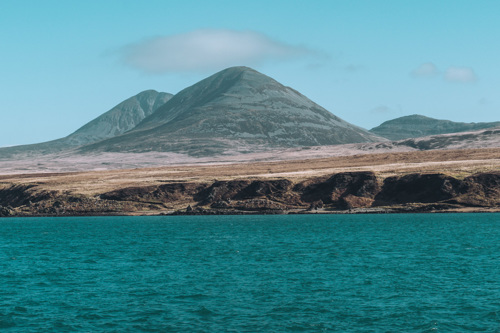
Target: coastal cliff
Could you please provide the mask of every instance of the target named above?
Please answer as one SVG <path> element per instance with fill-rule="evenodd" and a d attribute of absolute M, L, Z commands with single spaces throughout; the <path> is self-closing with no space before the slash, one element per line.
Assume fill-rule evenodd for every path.
<path fill-rule="evenodd" d="M 204 181 L 166 181 L 162 184 L 154 185 L 124 187 L 90 195 L 80 194 L 54 188 L 53 190 L 41 189 L 35 184 L 7 184 L 0 188 L 0 216 L 71 216 L 94 215 L 181 214 L 223 214 L 332 213 L 407 212 L 500 210 L 500 172 L 496 171 L 478 173 L 461 178 L 441 173 L 413 173 L 386 177 L 370 171 L 344 172 L 299 180 L 280 177 L 273 179 L 265 177 L 259 178 Z"/>

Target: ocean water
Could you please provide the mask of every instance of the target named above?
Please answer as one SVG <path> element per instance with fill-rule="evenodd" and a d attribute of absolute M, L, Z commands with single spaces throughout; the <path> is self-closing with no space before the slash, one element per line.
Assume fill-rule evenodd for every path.
<path fill-rule="evenodd" d="M 500 332 L 500 214 L 408 214 L 401 215 L 184 216 L 168 217 L 0 218 L 0 331 L 5 332 L 477 332 Z"/>

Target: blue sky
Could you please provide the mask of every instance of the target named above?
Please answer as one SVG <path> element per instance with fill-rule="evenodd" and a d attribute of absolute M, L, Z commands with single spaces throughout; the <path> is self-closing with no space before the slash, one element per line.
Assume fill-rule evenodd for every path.
<path fill-rule="evenodd" d="M 1 116 L 0 146 L 41 142 L 65 136 L 127 98 L 147 89 L 175 93 L 228 66 L 245 64 L 297 90 L 338 116 L 359 126 L 371 128 L 386 120 L 409 114 L 419 114 L 458 122 L 500 121 L 500 22 L 500 1 L 445 1 L 336 0 L 240 1 L 125 1 L 45 1 L 1 0 L 0 5 L 0 78 Z"/>

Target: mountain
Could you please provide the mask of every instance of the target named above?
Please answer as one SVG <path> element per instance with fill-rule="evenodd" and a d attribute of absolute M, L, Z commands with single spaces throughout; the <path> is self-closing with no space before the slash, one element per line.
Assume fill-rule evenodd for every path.
<path fill-rule="evenodd" d="M 43 143 L 19 146 L 0 149 L 0 156 L 26 152 L 48 153 L 93 143 L 122 134 L 134 127 L 168 101 L 173 95 L 168 93 L 160 92 L 153 90 L 146 90 L 120 103 L 105 113 L 86 124 L 73 133 L 63 138 Z"/>
<path fill-rule="evenodd" d="M 471 123 L 455 122 L 447 120 L 441 120 L 423 116 L 421 115 L 410 115 L 387 121 L 376 127 L 371 129 L 370 132 L 391 140 L 397 140 L 420 137 L 431 135 L 472 131 L 500 126 L 500 122 L 476 123 Z"/>
<path fill-rule="evenodd" d="M 167 102 L 173 95 L 168 93 L 160 92 L 153 90 L 146 90 L 122 102 L 107 112 L 98 117 L 63 139 L 73 146 L 79 146 L 95 142 L 122 134 L 134 128 L 144 119 L 153 114 L 156 110 Z"/>
<path fill-rule="evenodd" d="M 146 118 L 132 130 L 125 134 L 84 147 L 82 151 L 140 152 L 155 151 L 181 152 L 196 156 L 205 156 L 235 151 L 244 152 L 281 147 L 289 147 L 331 145 L 349 143 L 385 141 L 384 139 L 339 118 L 291 88 L 286 87 L 269 77 L 247 67 L 232 67 L 217 73 L 181 91 L 150 116 Z"/>

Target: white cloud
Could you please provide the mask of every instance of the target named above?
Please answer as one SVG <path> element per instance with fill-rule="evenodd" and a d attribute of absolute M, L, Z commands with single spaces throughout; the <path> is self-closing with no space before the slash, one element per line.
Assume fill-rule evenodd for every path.
<path fill-rule="evenodd" d="M 428 78 L 435 77 L 439 76 L 450 82 L 460 82 L 464 83 L 477 81 L 477 76 L 472 68 L 466 67 L 451 66 L 443 73 L 439 71 L 436 65 L 431 62 L 427 62 L 422 64 L 411 72 L 411 76 L 418 78 L 426 77 Z"/>
<path fill-rule="evenodd" d="M 436 66 L 431 62 L 427 62 L 422 64 L 411 72 L 412 76 L 417 77 L 433 77 L 438 76 L 439 72 Z"/>
<path fill-rule="evenodd" d="M 304 47 L 288 45 L 272 39 L 261 33 L 250 31 L 214 30 L 203 29 L 176 35 L 156 37 L 126 46 L 122 51 L 123 61 L 128 65 L 150 73 L 157 73 L 212 70 L 237 65 L 250 65 L 269 60 L 282 60 L 306 55 L 313 53 Z"/>
<path fill-rule="evenodd" d="M 477 76 L 472 68 L 464 67 L 449 67 L 444 74 L 444 76 L 447 81 L 458 82 L 474 82 L 477 80 Z"/>

